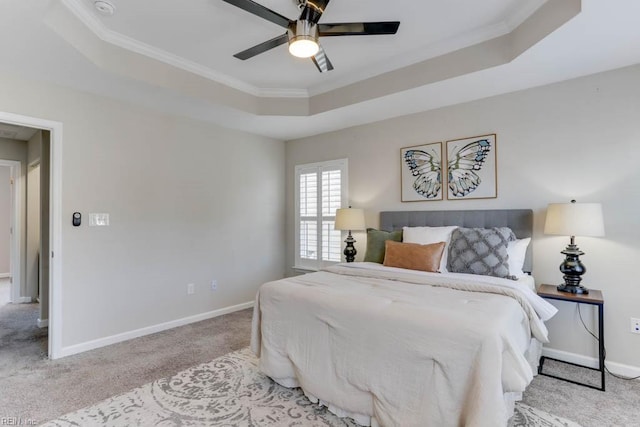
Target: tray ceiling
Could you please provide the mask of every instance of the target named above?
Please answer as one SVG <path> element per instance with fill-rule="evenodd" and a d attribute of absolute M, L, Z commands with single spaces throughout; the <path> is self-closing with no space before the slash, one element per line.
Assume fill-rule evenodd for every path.
<path fill-rule="evenodd" d="M 113 16 L 102 16 L 93 6 L 93 0 L 64 0 L 66 4 L 95 32 L 117 45 L 143 50 L 155 58 L 169 57 L 206 71 L 209 76 L 218 75 L 223 82 L 235 82 L 238 88 L 263 89 L 317 93 L 411 64 L 444 53 L 484 41 L 510 32 L 539 8 L 545 0 L 460 0 L 443 2 L 402 0 L 393 2 L 377 0 L 333 0 L 328 5 L 320 22 L 340 22 L 398 20 L 401 24 L 397 35 L 322 38 L 321 42 L 336 69 L 331 73 L 319 74 L 310 60 L 298 59 L 288 54 L 284 45 L 245 61 L 234 58 L 233 54 L 284 33 L 283 28 L 219 0 L 193 0 L 177 3 L 173 0 L 147 0 L 127 1 L 109 0 L 116 7 Z M 292 19 L 297 18 L 299 12 L 294 0 L 260 0 L 260 4 Z"/>
<path fill-rule="evenodd" d="M 36 80 L 42 80 L 156 109 L 279 139 L 292 139 L 427 110 L 640 63 L 640 27 L 636 22 L 640 12 L 640 2 L 625 0 L 483 0 L 427 1 L 331 0 L 320 22 L 399 20 L 401 24 L 397 35 L 338 37 L 320 39 L 336 70 L 320 74 L 310 60 L 292 58 L 284 45 L 245 61 L 235 59 L 233 54 L 283 33 L 282 28 L 220 0 L 109 0 L 116 7 L 113 16 L 103 16 L 95 9 L 93 0 L 5 0 L 0 3 L 0 44 L 3 54 L 0 71 Z M 289 18 L 297 18 L 296 0 L 258 0 L 261 4 Z"/>

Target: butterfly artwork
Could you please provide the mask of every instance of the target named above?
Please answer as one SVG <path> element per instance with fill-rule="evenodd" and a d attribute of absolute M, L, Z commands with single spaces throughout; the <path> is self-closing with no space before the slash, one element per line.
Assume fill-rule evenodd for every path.
<path fill-rule="evenodd" d="M 423 145 L 405 148 L 401 149 L 402 173 L 402 201 L 410 201 L 443 200 L 442 142 Z"/>
<path fill-rule="evenodd" d="M 492 198 L 497 197 L 496 164 L 496 134 L 447 141 L 447 199 L 452 200 L 478 198 Z"/>
<path fill-rule="evenodd" d="M 452 200 L 480 198 L 491 198 L 497 196 L 496 175 L 496 134 L 446 141 L 447 154 L 446 163 L 442 162 L 442 142 L 404 148 L 401 150 L 402 164 L 402 201 L 418 201 L 443 200 L 443 188 L 447 189 L 447 199 Z M 443 181 L 443 164 L 447 165 L 446 175 L 447 179 L 446 186 Z"/>

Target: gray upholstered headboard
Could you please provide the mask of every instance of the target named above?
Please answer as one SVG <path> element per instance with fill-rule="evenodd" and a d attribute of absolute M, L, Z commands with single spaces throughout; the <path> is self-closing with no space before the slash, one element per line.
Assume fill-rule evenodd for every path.
<path fill-rule="evenodd" d="M 380 213 L 380 229 L 389 231 L 401 229 L 405 226 L 450 226 L 454 225 L 471 228 L 510 227 L 518 238 L 532 237 L 533 225 L 533 211 L 526 209 L 506 209 L 504 210 L 468 210 L 438 211 L 388 211 Z M 523 270 L 527 272 L 532 272 L 532 243 L 528 247 Z"/>

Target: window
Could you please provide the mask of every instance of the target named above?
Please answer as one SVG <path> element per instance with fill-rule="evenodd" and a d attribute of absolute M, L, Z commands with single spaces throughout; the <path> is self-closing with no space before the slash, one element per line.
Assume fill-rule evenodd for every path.
<path fill-rule="evenodd" d="M 346 206 L 347 200 L 347 159 L 295 166 L 295 177 L 296 181 L 295 190 L 296 227 L 295 268 L 317 270 L 329 264 L 341 261 L 342 253 L 342 244 L 341 231 L 334 229 L 336 209 Z"/>

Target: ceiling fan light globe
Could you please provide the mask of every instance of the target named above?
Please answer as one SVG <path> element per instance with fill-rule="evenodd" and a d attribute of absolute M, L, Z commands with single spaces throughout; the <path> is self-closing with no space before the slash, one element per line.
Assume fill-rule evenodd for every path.
<path fill-rule="evenodd" d="M 289 52 L 294 56 L 301 58 L 308 58 L 314 56 L 318 52 L 319 48 L 318 44 L 313 37 L 306 36 L 299 36 L 292 39 L 289 43 Z"/>

